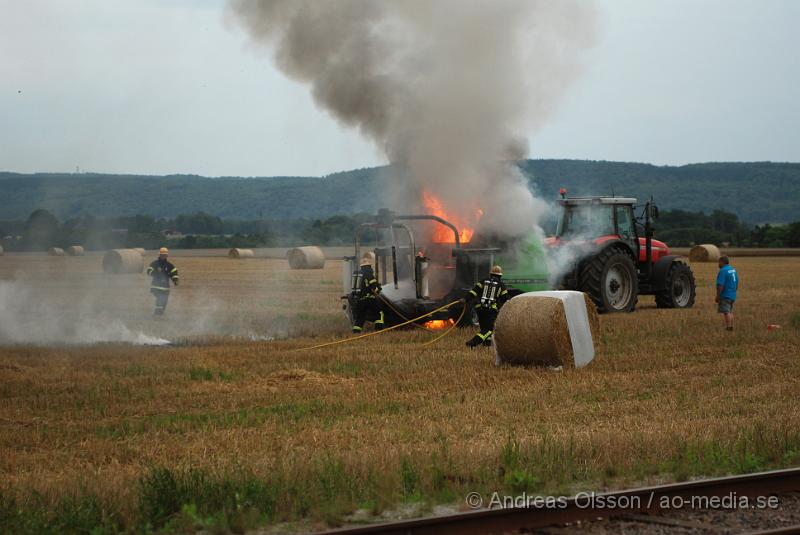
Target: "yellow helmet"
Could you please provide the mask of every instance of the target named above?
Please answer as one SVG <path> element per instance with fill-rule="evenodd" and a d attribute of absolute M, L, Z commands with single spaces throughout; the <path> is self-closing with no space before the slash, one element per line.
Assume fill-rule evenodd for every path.
<path fill-rule="evenodd" d="M 497 265 L 496 265 L 491 268 L 490 273 L 494 275 L 498 275 L 502 276 L 503 272 L 501 266 Z"/>
<path fill-rule="evenodd" d="M 360 266 L 362 267 L 369 266 L 371 267 L 372 266 L 372 262 L 370 258 L 368 256 L 364 256 L 361 260 L 360 262 Z"/>
<path fill-rule="evenodd" d="M 168 248 L 166 247 L 161 247 L 159 250 L 159 254 L 163 254 L 165 255 L 169 253 Z"/>

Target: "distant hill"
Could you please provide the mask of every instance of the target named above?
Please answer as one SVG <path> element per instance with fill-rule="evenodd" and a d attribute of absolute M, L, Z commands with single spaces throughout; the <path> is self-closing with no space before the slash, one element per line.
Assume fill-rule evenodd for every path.
<path fill-rule="evenodd" d="M 398 173 L 390 166 L 337 173 L 323 177 L 226 177 L 212 178 L 189 175 L 150 176 L 91 174 L 32 174 L 0 173 L 0 220 L 25 219 L 36 208 L 46 208 L 62 220 L 82 215 L 106 216 L 143 214 L 164 217 L 203 211 L 225 218 L 256 219 L 322 218 L 337 214 L 372 212 L 387 202 L 382 198 L 385 187 Z M 561 185 L 568 188 L 570 195 L 614 194 L 642 198 L 653 194 L 661 208 L 709 212 L 715 209 L 730 210 L 749 223 L 782 223 L 800 219 L 800 163 L 711 163 L 680 166 L 656 166 L 638 163 L 572 160 L 527 160 L 519 164 L 540 196 L 555 198 Z"/>

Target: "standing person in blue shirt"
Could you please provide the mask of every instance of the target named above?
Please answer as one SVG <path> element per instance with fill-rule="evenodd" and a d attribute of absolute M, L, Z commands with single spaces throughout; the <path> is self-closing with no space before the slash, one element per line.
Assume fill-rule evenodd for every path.
<path fill-rule="evenodd" d="M 717 277 L 716 286 L 716 297 L 715 302 L 718 303 L 718 312 L 722 314 L 727 331 L 733 331 L 733 309 L 736 298 L 739 279 L 736 270 L 729 264 L 729 260 L 727 256 L 722 256 L 719 260 L 719 266 L 720 270 Z"/>

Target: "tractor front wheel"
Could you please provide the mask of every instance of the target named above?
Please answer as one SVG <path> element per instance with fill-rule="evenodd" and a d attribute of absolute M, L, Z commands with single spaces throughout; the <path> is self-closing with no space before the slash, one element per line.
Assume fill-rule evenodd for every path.
<path fill-rule="evenodd" d="M 634 310 L 638 297 L 638 280 L 633 260 L 628 253 L 617 247 L 611 247 L 602 251 L 585 264 L 581 272 L 579 282 L 580 290 L 588 294 L 596 304 L 599 312 L 629 312 Z"/>
<path fill-rule="evenodd" d="M 690 308 L 694 305 L 696 294 L 696 283 L 691 268 L 683 262 L 676 262 L 672 263 L 667 274 L 665 282 L 665 290 L 656 294 L 655 299 L 658 308 Z"/>

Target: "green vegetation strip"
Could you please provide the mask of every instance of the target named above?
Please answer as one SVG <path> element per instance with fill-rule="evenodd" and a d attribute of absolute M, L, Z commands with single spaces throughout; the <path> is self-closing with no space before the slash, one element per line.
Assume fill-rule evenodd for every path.
<path fill-rule="evenodd" d="M 244 470 L 218 474 L 193 469 L 183 470 L 154 466 L 139 479 L 135 494 L 135 512 L 132 519 L 124 514 L 121 505 L 105 497 L 80 493 L 53 503 L 37 493 L 16 497 L 0 492 L 0 531 L 10 533 L 47 533 L 184 532 L 202 529 L 239 532 L 278 521 L 321 520 L 332 526 L 339 525 L 347 515 L 361 508 L 374 515 L 397 503 L 414 503 L 423 507 L 441 503 L 459 503 L 467 492 L 564 494 L 658 474 L 670 474 L 679 481 L 690 477 L 748 473 L 796 465 L 800 460 L 800 431 L 755 425 L 724 440 L 687 441 L 675 436 L 671 454 L 660 462 L 642 457 L 626 465 L 600 463 L 605 445 L 578 448 L 572 438 L 560 442 L 545 438 L 536 444 L 524 445 L 510 436 L 495 458 L 475 463 L 479 468 L 469 473 L 457 471 L 444 440 L 439 450 L 426 457 L 401 456 L 394 472 L 381 473 L 331 457 L 317 458 L 300 470 L 287 469 L 259 476 Z"/>

